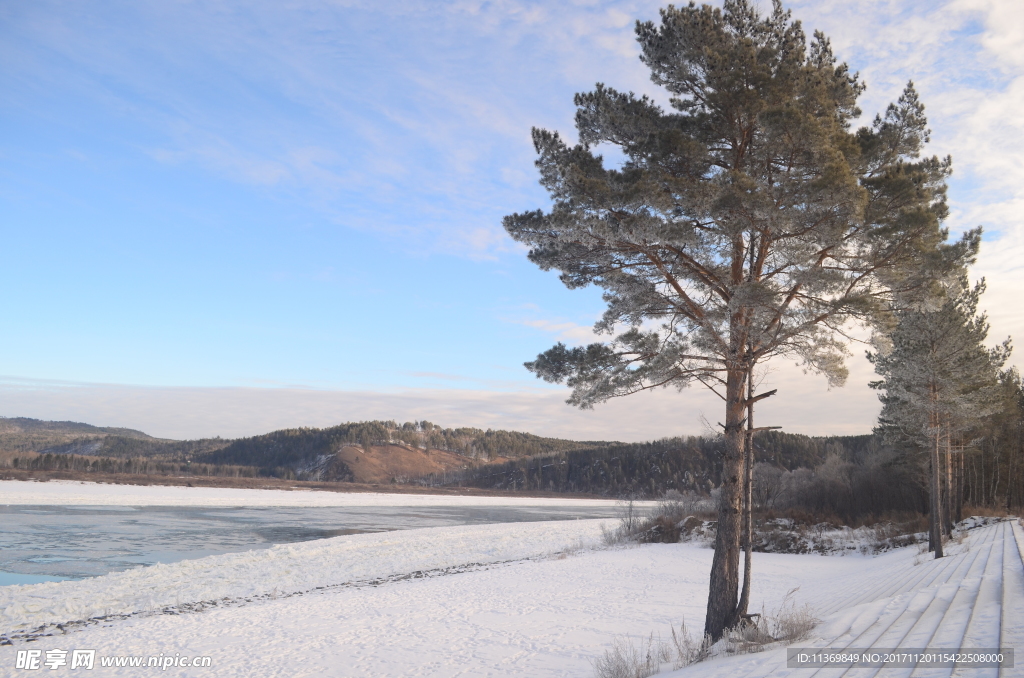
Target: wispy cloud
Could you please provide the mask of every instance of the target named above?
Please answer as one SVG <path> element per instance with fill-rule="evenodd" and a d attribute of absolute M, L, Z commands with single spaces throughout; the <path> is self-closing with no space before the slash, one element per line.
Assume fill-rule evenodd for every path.
<path fill-rule="evenodd" d="M 520 324 L 537 329 L 554 336 L 557 340 L 571 344 L 576 345 L 600 340 L 591 327 L 578 324 L 574 322 L 544 319 L 528 319 L 518 321 Z"/>
<path fill-rule="evenodd" d="M 908 80 L 913 80 L 926 106 L 933 138 L 928 153 L 953 156 L 955 172 L 950 184 L 951 227 L 954 233 L 979 225 L 985 226 L 986 240 L 973 276 L 987 278 L 990 287 L 981 305 L 988 309 L 993 325 L 993 339 L 1024 334 L 1024 312 L 1014 299 L 1024 287 L 1024 206 L 1024 123 L 1024 104 L 1024 4 L 1010 0 L 952 0 L 936 3 L 881 0 L 813 2 L 798 0 L 794 10 L 808 28 L 820 28 L 830 36 L 838 55 L 859 70 L 868 87 L 861 103 L 866 115 L 872 115 L 897 97 Z"/>
<path fill-rule="evenodd" d="M 585 440 L 645 441 L 674 435 L 701 435 L 701 412 L 713 425 L 721 408 L 717 399 L 704 389 L 660 390 L 612 401 L 585 412 L 564 404 L 565 394 L 552 389 L 512 392 L 490 390 L 406 389 L 389 392 L 315 390 L 280 386 L 275 388 L 166 388 L 103 384 L 91 384 L 0 378 L 0 411 L 9 416 L 79 421 L 96 425 L 135 428 L 155 436 L 178 439 L 251 436 L 278 429 L 305 426 L 325 427 L 348 421 L 391 419 L 399 421 L 429 420 L 444 426 L 462 426 L 527 431 L 535 434 Z M 786 368 L 771 376 L 772 384 L 783 388 L 777 404 L 767 400 L 759 412 L 759 421 L 784 426 L 790 431 L 817 434 L 860 434 L 869 430 L 877 413 L 877 401 L 851 407 L 841 390 L 827 391 L 823 380 L 802 378 L 796 370 Z"/>

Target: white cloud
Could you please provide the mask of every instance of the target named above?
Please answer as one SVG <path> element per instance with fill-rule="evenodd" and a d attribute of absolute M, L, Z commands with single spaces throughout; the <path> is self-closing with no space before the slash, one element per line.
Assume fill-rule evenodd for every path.
<path fill-rule="evenodd" d="M 592 327 L 565 320 L 539 319 L 520 319 L 512 322 L 537 329 L 553 336 L 555 340 L 573 345 L 579 345 L 600 341 L 608 339 L 595 334 Z"/>
<path fill-rule="evenodd" d="M 561 389 L 539 389 L 515 392 L 447 389 L 408 389 L 391 392 L 327 391 L 293 388 L 169 388 L 100 384 L 78 384 L 7 378 L 0 380 L 0 410 L 4 416 L 79 421 L 96 425 L 135 428 L 155 436 L 178 439 L 251 436 L 283 428 L 304 426 L 325 427 L 348 421 L 383 419 L 409 421 L 426 419 L 442 425 L 516 430 L 572 439 L 642 441 L 677 435 L 701 435 L 705 419 L 713 425 L 721 419 L 721 401 L 703 388 L 658 390 L 614 400 L 584 412 L 564 404 L 567 393 Z M 842 389 L 827 391 L 823 379 L 801 375 L 798 369 L 783 366 L 770 376 L 764 387 L 780 388 L 780 394 L 759 407 L 756 421 L 763 425 L 783 425 L 788 431 L 812 434 L 857 434 L 869 432 L 877 412 L 877 402 L 853 405 Z"/>
<path fill-rule="evenodd" d="M 1013 0 L 952 0 L 937 3 L 829 0 L 825 2 L 797 2 L 795 13 L 809 28 L 822 28 L 831 38 L 838 56 L 858 68 L 869 87 L 861 103 L 869 117 L 896 98 L 907 80 L 913 80 L 921 94 L 933 133 L 929 153 L 953 156 L 955 174 L 950 183 L 949 200 L 952 212 L 948 224 L 955 233 L 982 224 L 987 238 L 972 276 L 988 280 L 988 291 L 982 302 L 992 321 L 991 344 L 1008 336 L 1024 337 L 1024 314 L 1018 299 L 1024 283 L 1024 175 L 1024 65 L 1024 5 Z M 1024 366 L 1019 354 L 1012 360 Z"/>

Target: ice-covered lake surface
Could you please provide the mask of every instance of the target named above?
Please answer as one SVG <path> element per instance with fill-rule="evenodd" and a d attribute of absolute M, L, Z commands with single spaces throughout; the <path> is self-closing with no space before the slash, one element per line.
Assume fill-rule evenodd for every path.
<path fill-rule="evenodd" d="M 275 507 L 91 506 L 11 506 L 0 506 L 0 585 L 34 583 L 48 580 L 96 576 L 143 565 L 165 563 L 350 534 L 444 526 L 615 517 L 614 506 L 566 507 L 549 506 L 495 507 L 480 506 L 366 507 Z"/>
<path fill-rule="evenodd" d="M 617 502 L 585 499 L 324 492 L 116 485 L 56 481 L 44 483 L 0 481 L 0 585 L 26 584 L 96 576 L 138 567 L 352 534 L 446 526 L 616 517 Z"/>

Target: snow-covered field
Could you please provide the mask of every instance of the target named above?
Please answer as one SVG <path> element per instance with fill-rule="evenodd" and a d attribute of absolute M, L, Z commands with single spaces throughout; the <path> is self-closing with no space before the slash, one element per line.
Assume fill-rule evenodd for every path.
<path fill-rule="evenodd" d="M 303 489 L 287 490 L 125 485 L 53 480 L 48 482 L 0 481 L 0 504 L 17 505 L 109 505 L 132 506 L 289 507 L 370 507 L 377 506 L 400 507 L 462 506 L 526 506 L 549 507 L 614 506 L 616 501 L 598 499 L 471 496 L 316 491 Z"/>
<path fill-rule="evenodd" d="M 135 675 L 148 669 L 100 667 L 101 659 L 121 656 L 210 657 L 210 668 L 167 667 L 161 674 L 181 676 L 581 676 L 594 676 L 592 664 L 619 637 L 630 636 L 636 644 L 654 634 L 666 639 L 684 618 L 691 630 L 702 629 L 712 551 L 695 544 L 602 547 L 600 520 L 462 526 L 355 535 L 151 567 L 84 580 L 0 589 L 0 632 L 13 635 L 41 625 L 107 615 L 107 619 L 47 631 L 56 634 L 0 647 L 0 675 L 22 675 L 15 667 L 18 650 L 96 650 L 96 669 L 83 675 Z M 873 557 L 770 554 L 755 554 L 752 609 L 775 610 L 794 587 L 797 605 L 809 604 L 822 622 L 800 647 L 1024 647 L 1024 616 L 1016 613 L 1024 599 L 1024 571 L 1020 551 L 1024 533 L 1014 522 L 974 529 L 957 554 L 935 562 L 912 546 Z M 787 669 L 784 648 L 708 661 L 664 675 L 709 677 L 782 675 L 839 676 L 840 670 Z M 971 670 L 967 676 L 996 676 L 995 671 Z M 874 670 L 858 669 L 847 675 L 874 675 Z M 914 675 L 950 675 L 947 669 Z M 66 665 L 46 675 L 71 671 Z M 908 669 L 883 675 L 911 675 Z M 1023 675 L 1021 668 L 1002 675 Z"/>
<path fill-rule="evenodd" d="M 346 584 L 441 570 L 452 567 L 464 568 L 553 556 L 568 551 L 593 548 L 601 542 L 601 526 L 613 521 L 581 520 L 443 527 L 354 535 L 274 546 L 270 548 L 149 566 L 77 581 L 49 582 L 37 585 L 0 587 L 0 633 L 19 632 L 39 626 L 108 615 L 124 615 L 203 601 L 244 598 L 264 595 L 279 596 Z"/>

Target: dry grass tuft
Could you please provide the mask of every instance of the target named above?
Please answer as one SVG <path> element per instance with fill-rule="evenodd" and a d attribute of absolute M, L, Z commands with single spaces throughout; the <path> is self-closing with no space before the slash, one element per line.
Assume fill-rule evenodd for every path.
<path fill-rule="evenodd" d="M 593 663 L 597 678 L 647 678 L 659 672 L 663 661 L 668 661 L 666 645 L 654 639 L 653 635 L 648 638 L 645 644 L 638 648 L 627 638 L 616 638 L 613 642 L 613 647 Z"/>

